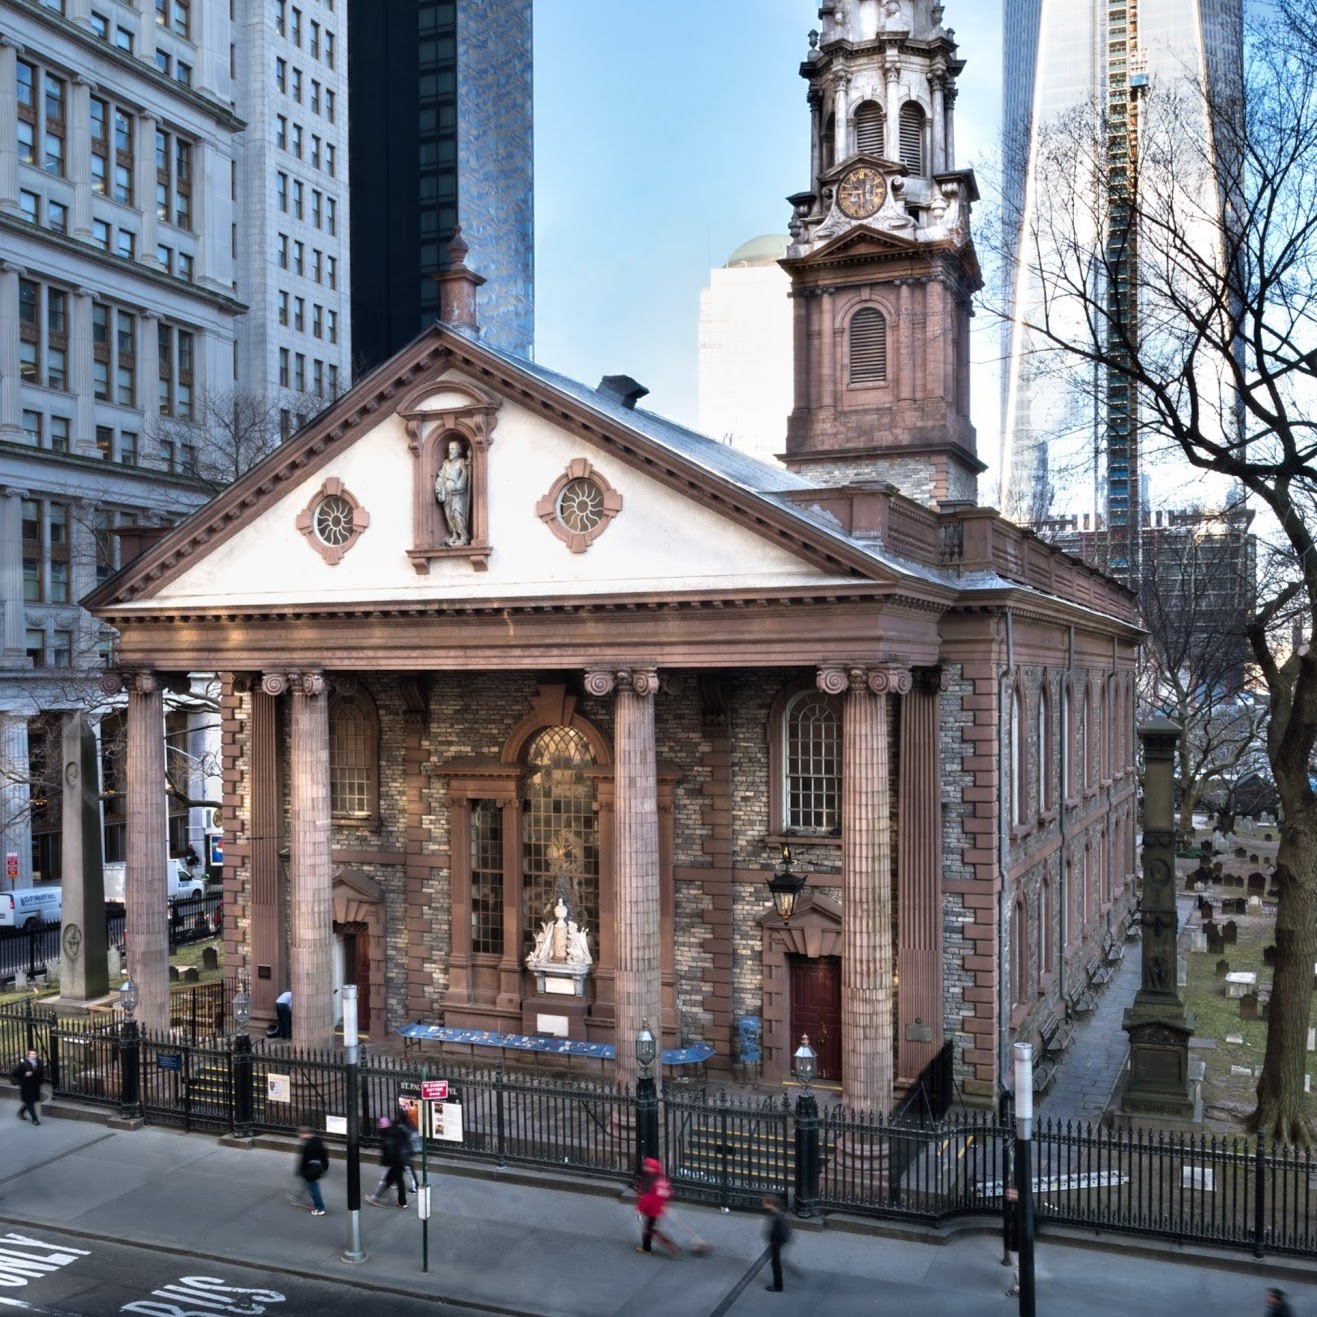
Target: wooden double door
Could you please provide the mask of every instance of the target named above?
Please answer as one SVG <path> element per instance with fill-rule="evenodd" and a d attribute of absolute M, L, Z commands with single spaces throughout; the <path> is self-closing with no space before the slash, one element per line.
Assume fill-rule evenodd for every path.
<path fill-rule="evenodd" d="M 789 956 L 790 998 L 790 1050 L 793 1054 L 803 1035 L 807 1035 L 816 1054 L 819 1080 L 841 1080 L 842 1039 L 841 1034 L 841 960 L 837 957 L 819 957 Z"/>

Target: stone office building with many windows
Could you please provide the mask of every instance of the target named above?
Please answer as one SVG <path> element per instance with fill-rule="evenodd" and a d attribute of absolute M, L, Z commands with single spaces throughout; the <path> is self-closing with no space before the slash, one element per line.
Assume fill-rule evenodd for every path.
<path fill-rule="evenodd" d="M 248 435 L 253 459 L 346 387 L 349 356 L 344 0 L 243 0 L 0 0 L 0 695 L 0 884 L 59 877 L 58 809 L 47 803 L 31 816 L 32 787 L 42 799 L 50 712 L 98 706 L 102 697 L 80 677 L 105 663 L 112 637 L 77 602 L 118 568 L 120 532 L 174 524 L 244 465 L 227 415 L 264 417 L 264 436 Z M 199 733 L 215 720 L 198 705 L 186 717 L 191 729 L 171 737 L 181 764 L 207 761 Z M 107 763 L 107 849 L 113 858 L 118 844 L 113 764 Z M 201 811 L 172 832 L 200 849 Z M 186 788 L 199 798 L 218 792 L 188 770 Z"/>

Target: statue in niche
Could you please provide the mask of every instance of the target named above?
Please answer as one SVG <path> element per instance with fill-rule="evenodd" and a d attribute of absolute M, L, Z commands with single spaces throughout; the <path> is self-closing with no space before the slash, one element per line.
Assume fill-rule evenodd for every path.
<path fill-rule="evenodd" d="M 470 510 L 470 461 L 460 440 L 452 439 L 448 443 L 446 459 L 441 465 L 435 479 L 434 494 L 443 514 L 448 532 L 445 543 L 449 548 L 470 544 L 469 516 Z"/>
<path fill-rule="evenodd" d="M 544 921 L 528 963 L 533 967 L 551 965 L 585 967 L 591 965 L 593 960 L 588 943 L 587 931 L 579 927 L 570 904 L 571 879 L 565 871 L 560 871 L 555 881 L 555 903 L 553 909 L 553 919 Z"/>

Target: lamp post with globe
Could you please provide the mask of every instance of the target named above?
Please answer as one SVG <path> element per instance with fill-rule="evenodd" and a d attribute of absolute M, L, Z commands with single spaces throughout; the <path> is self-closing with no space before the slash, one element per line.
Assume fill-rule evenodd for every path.
<path fill-rule="evenodd" d="M 235 1031 L 232 1056 L 234 1096 L 234 1135 L 241 1140 L 253 1138 L 254 1108 L 252 1084 L 253 1074 L 252 1044 L 248 1027 L 251 1016 L 251 998 L 245 984 L 241 983 L 233 999 L 233 1016 Z"/>
<path fill-rule="evenodd" d="M 795 1117 L 796 1133 L 796 1164 L 795 1211 L 799 1216 L 809 1217 L 814 1215 L 818 1195 L 820 1171 L 818 1106 L 811 1085 L 817 1074 L 817 1055 L 811 1046 L 807 1035 L 802 1035 L 801 1042 L 793 1057 L 793 1069 L 797 1080 L 804 1086 L 797 1100 Z"/>
<path fill-rule="evenodd" d="M 121 1118 L 126 1121 L 140 1121 L 143 1115 L 140 1093 L 140 1039 L 135 1014 L 139 999 L 138 987 L 129 976 L 119 990 L 120 1005 L 125 1015 L 120 1027 L 121 1093 Z"/>
<path fill-rule="evenodd" d="M 645 1019 L 635 1041 L 635 1056 L 641 1072 L 637 1081 L 636 1098 L 636 1150 L 637 1174 L 641 1171 L 645 1158 L 658 1156 L 658 1108 L 656 1080 L 650 1072 L 658 1051 L 656 1038 Z"/>

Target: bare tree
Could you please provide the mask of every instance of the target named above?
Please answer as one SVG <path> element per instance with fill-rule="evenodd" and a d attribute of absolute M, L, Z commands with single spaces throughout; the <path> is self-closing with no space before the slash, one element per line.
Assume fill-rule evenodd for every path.
<path fill-rule="evenodd" d="M 1317 950 L 1317 799 L 1308 779 L 1317 733 L 1317 649 L 1288 643 L 1293 618 L 1310 638 L 1317 609 L 1317 138 L 1317 0 L 1281 0 L 1266 26 L 1252 30 L 1236 89 L 1149 87 L 1139 106 L 1138 132 L 1116 153 L 1103 115 L 1088 112 L 1044 130 L 1034 173 L 1045 181 L 1036 210 L 1007 219 L 1025 233 L 1024 258 L 1042 288 L 1041 300 L 1010 312 L 1034 345 L 1081 370 L 1098 370 L 1108 391 L 1121 390 L 1144 452 L 1170 449 L 1200 471 L 1217 473 L 1242 488 L 1261 515 L 1259 531 L 1282 568 L 1252 608 L 1246 632 L 1268 696 L 1267 752 L 1283 811 L 1277 867 L 1276 963 L 1265 1058 L 1251 1124 L 1285 1142 L 1313 1143 L 1302 1083 Z"/>
<path fill-rule="evenodd" d="M 206 491 L 213 494 L 228 486 L 275 450 L 286 436 L 279 402 L 266 394 L 239 389 L 230 389 L 198 393 L 191 418 L 160 418 L 154 422 L 152 436 L 162 463 L 168 468 L 194 477 Z"/>

